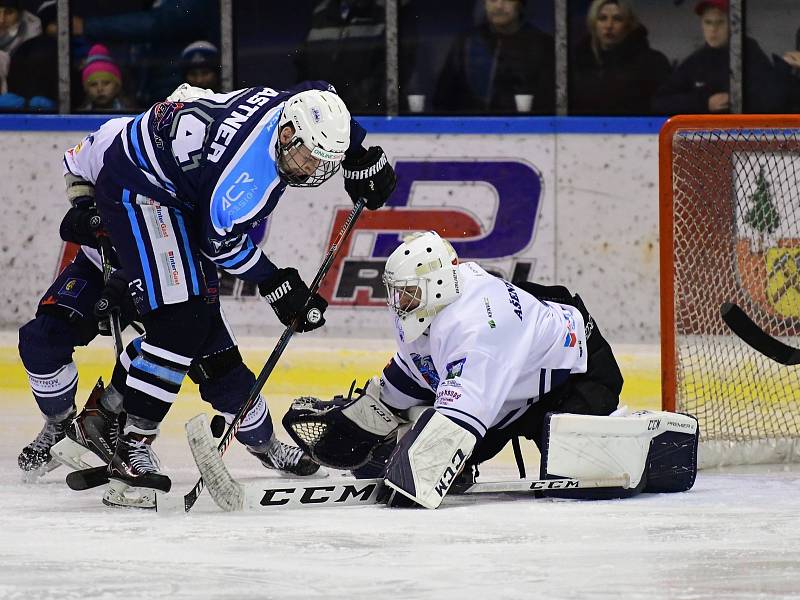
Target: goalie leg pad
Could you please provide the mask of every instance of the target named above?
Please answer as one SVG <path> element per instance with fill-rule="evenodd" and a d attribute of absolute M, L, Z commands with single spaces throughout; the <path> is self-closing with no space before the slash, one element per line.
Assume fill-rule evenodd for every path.
<path fill-rule="evenodd" d="M 697 420 L 692 416 L 662 411 L 642 411 L 629 415 L 614 417 L 561 414 L 547 415 L 541 479 L 565 478 L 606 478 L 628 476 L 630 480 L 629 489 L 579 490 L 568 493 L 567 497 L 590 499 L 602 499 L 628 497 L 641 492 L 687 491 L 693 485 L 697 470 L 696 454 L 698 431 Z"/>
<path fill-rule="evenodd" d="M 386 470 L 386 484 L 404 496 L 427 508 L 434 509 L 438 507 L 454 481 L 466 464 L 475 446 L 477 439 L 475 435 L 432 408 L 428 408 L 418 419 L 410 431 L 401 438 L 390 458 Z"/>
<path fill-rule="evenodd" d="M 337 397 L 330 402 L 308 397 L 298 398 L 293 402 L 282 421 L 285 428 L 295 442 L 318 463 L 336 469 L 357 469 L 370 461 L 376 448 L 397 430 L 402 421 L 380 400 L 380 382 L 374 376 L 356 398 Z"/>

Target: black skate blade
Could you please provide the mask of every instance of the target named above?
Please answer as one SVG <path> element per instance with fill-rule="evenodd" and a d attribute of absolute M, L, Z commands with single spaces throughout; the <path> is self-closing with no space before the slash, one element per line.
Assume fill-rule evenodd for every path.
<path fill-rule="evenodd" d="M 108 483 L 107 466 L 101 466 L 70 472 L 66 477 L 66 482 L 69 488 L 75 491 L 81 491 L 94 488 Z"/>

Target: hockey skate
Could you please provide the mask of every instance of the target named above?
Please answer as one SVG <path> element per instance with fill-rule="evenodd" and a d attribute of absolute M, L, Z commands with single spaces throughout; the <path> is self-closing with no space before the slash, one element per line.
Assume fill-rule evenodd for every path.
<path fill-rule="evenodd" d="M 248 452 L 260 460 L 266 468 L 278 470 L 285 474 L 301 476 L 308 476 L 317 473 L 320 467 L 313 459 L 300 448 L 282 442 L 273 435 L 267 445 L 266 450 L 260 451 L 246 446 Z"/>
<path fill-rule="evenodd" d="M 141 435 L 133 432 L 120 436 L 115 452 L 108 467 L 109 485 L 103 497 L 103 503 L 110 506 L 142 508 L 156 508 L 156 492 L 168 493 L 171 487 L 171 479 L 160 473 L 158 460 L 151 446 L 156 435 Z"/>
<path fill-rule="evenodd" d="M 50 451 L 53 446 L 65 437 L 65 431 L 70 422 L 74 419 L 77 410 L 73 407 L 67 417 L 62 420 L 56 421 L 46 420 L 45 425 L 33 441 L 23 448 L 18 457 L 18 465 L 23 472 L 26 481 L 33 481 L 56 468 L 62 464 L 52 458 Z"/>
<path fill-rule="evenodd" d="M 119 429 L 119 416 L 105 409 L 100 402 L 104 390 L 103 379 L 99 379 L 82 410 L 66 429 L 66 437 L 53 446 L 50 454 L 57 460 L 75 471 L 93 467 L 83 459 L 84 455 L 91 452 L 99 458 L 104 464 L 108 464 L 113 456 L 117 441 Z"/>

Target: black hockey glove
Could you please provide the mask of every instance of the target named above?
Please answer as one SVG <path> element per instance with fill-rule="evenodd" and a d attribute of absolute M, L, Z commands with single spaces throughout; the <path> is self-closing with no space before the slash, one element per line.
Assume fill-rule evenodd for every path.
<path fill-rule="evenodd" d="M 98 326 L 101 335 L 111 335 L 108 317 L 116 310 L 119 314 L 122 322 L 129 323 L 137 318 L 138 313 L 129 290 L 129 284 L 126 276 L 122 270 L 118 269 L 111 274 L 100 296 L 93 309 L 94 314 L 98 319 Z"/>
<path fill-rule="evenodd" d="M 100 246 L 96 235 L 102 231 L 102 222 L 93 202 L 89 201 L 77 204 L 68 210 L 61 223 L 60 228 L 60 237 L 65 241 L 96 248 Z"/>
<path fill-rule="evenodd" d="M 310 290 L 300 277 L 298 271 L 293 268 L 284 268 L 279 270 L 269 279 L 258 284 L 259 291 L 271 305 L 281 323 L 288 327 L 294 324 L 295 319 L 299 316 L 299 322 L 295 328 L 296 332 L 308 332 L 323 326 L 325 322 L 324 313 L 328 305 L 326 301 L 318 294 L 314 294 L 306 306 L 306 302 L 309 298 Z"/>
<path fill-rule="evenodd" d="M 364 155 L 358 158 L 345 158 L 342 164 L 342 169 L 345 189 L 355 204 L 361 198 L 365 199 L 367 209 L 376 210 L 383 206 L 390 197 L 396 186 L 396 177 L 394 171 L 381 147 L 375 146 L 369 148 Z"/>

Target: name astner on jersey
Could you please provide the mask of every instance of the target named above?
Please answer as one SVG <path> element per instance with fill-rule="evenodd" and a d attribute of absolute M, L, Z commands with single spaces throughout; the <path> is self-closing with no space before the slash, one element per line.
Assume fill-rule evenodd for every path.
<path fill-rule="evenodd" d="M 215 136 L 210 145 L 210 149 L 207 159 L 215 163 L 219 162 L 234 136 L 245 122 L 257 112 L 259 107 L 263 106 L 272 98 L 278 95 L 278 92 L 270 88 L 263 88 L 246 99 L 233 110 L 230 115 L 223 120 L 219 127 Z"/>
<path fill-rule="evenodd" d="M 230 115 L 223 120 L 219 127 L 215 136 L 210 145 L 210 149 L 207 159 L 217 164 L 229 146 L 232 139 L 246 121 L 256 114 L 259 108 L 268 102 L 272 98 L 278 95 L 278 92 L 270 88 L 263 88 L 246 99 L 233 110 Z M 226 210 L 232 206 L 246 193 L 243 187 L 254 182 L 254 178 L 248 172 L 244 171 L 237 176 L 235 181 L 225 192 L 222 197 L 222 207 Z"/>

